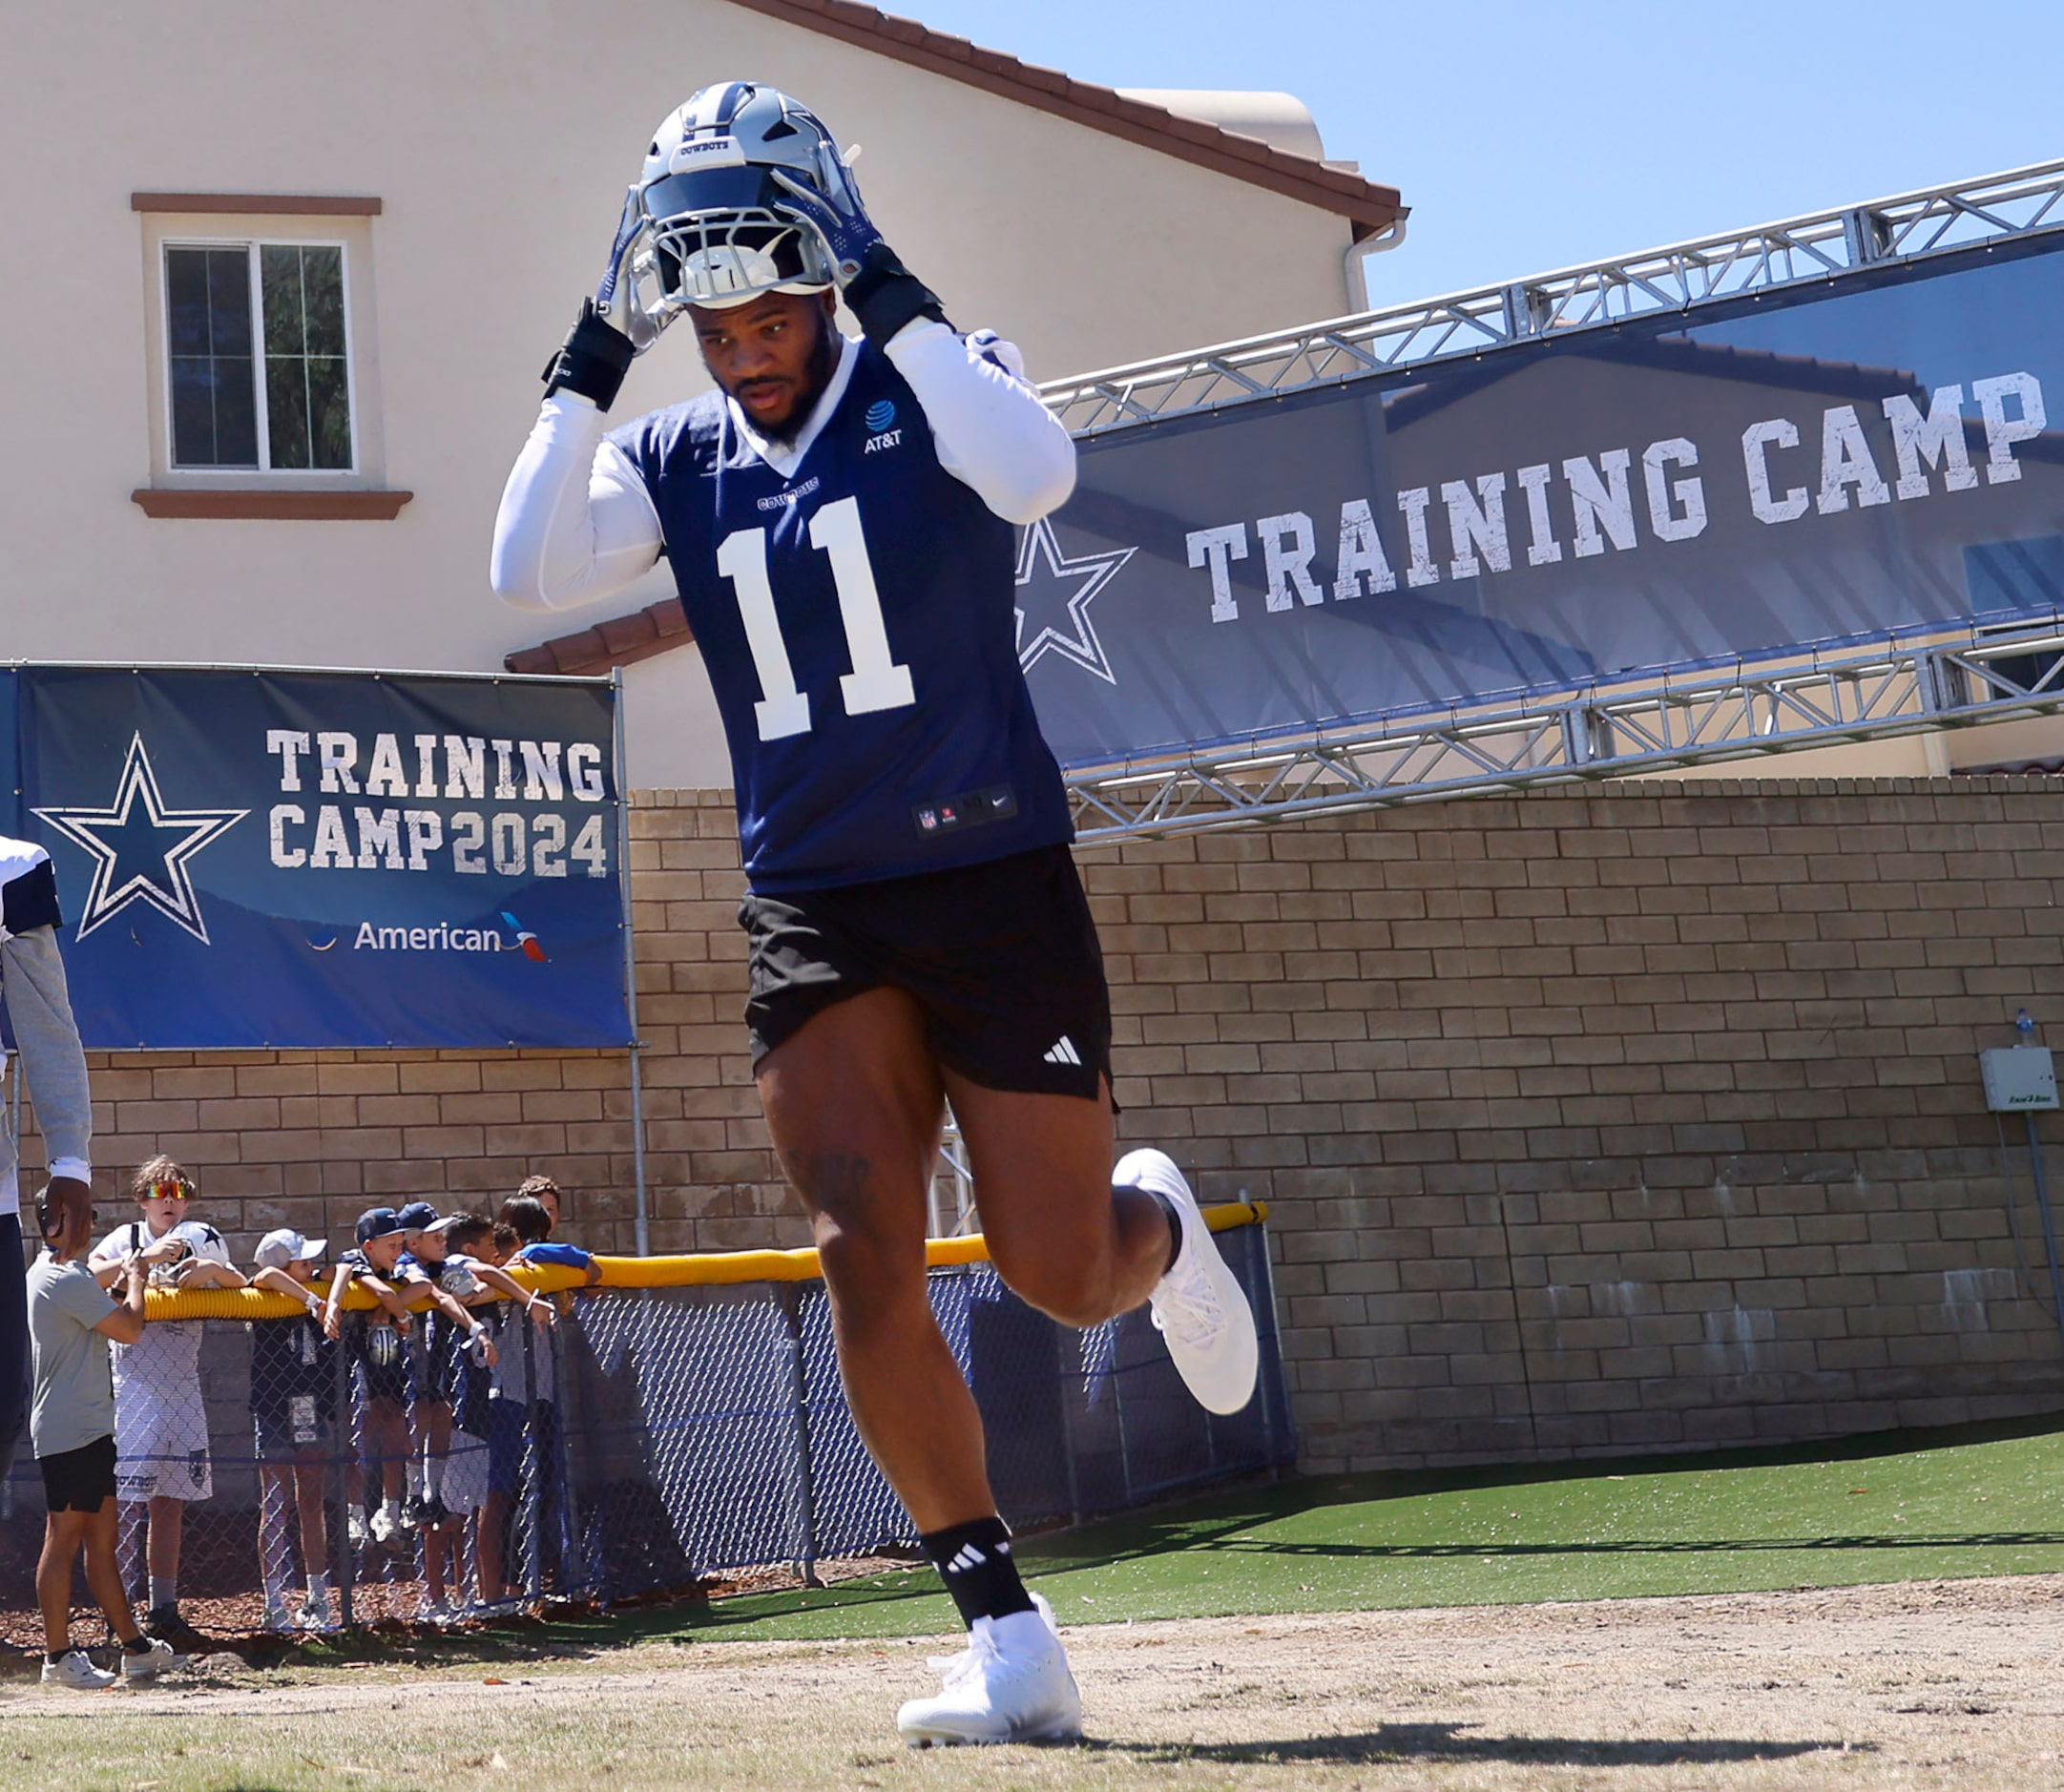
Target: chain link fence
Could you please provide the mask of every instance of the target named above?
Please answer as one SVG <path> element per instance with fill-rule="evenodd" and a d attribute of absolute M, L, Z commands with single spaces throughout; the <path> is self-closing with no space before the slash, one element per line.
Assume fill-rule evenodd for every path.
<path fill-rule="evenodd" d="M 212 1312 L 258 1306 L 268 1318 L 152 1318 L 141 1343 L 117 1353 L 117 1471 L 122 1571 L 136 1607 L 218 1636 L 448 1622 L 507 1614 L 558 1598 L 600 1603 L 690 1590 L 709 1577 L 782 1564 L 812 1579 L 818 1562 L 914 1547 L 914 1528 L 864 1449 L 840 1386 L 825 1292 L 816 1280 L 727 1285 L 607 1286 L 553 1299 L 553 1324 L 501 1302 L 483 1307 L 492 1350 L 469 1345 L 442 1315 L 419 1315 L 404 1329 L 379 1312 L 347 1312 L 335 1341 L 280 1299 L 230 1293 L 182 1298 Z M 1144 1309 L 1082 1334 L 1057 1325 L 1018 1301 L 985 1261 L 933 1270 L 931 1304 L 982 1410 L 999 1508 L 1020 1530 L 1077 1520 L 1288 1462 L 1294 1452 L 1275 1331 L 1264 1227 L 1246 1216 L 1219 1238 L 1261 1320 L 1262 1365 L 1257 1399 L 1230 1419 L 1208 1415 L 1187 1396 Z M 43 1517 L 40 1476 L 25 1446 L 0 1491 L 0 1639 L 35 1647 L 34 1565 Z M 617 1259 L 609 1280 L 666 1279 L 656 1265 Z"/>

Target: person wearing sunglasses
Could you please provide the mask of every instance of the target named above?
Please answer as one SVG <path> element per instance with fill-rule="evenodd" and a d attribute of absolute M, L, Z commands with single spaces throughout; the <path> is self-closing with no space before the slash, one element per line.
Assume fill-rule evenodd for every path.
<path fill-rule="evenodd" d="M 133 1585 L 139 1542 L 147 1563 L 148 1603 L 144 1623 L 151 1635 L 189 1642 L 194 1635 L 177 1611 L 177 1587 L 185 1505 L 213 1496 L 208 1427 L 199 1376 L 202 1321 L 153 1321 L 137 1342 L 114 1349 L 117 1485 L 125 1582 Z M 130 1181 L 140 1218 L 114 1229 L 94 1246 L 88 1261 L 97 1280 L 109 1287 L 123 1277 L 130 1262 L 141 1263 L 152 1285 L 182 1291 L 245 1286 L 218 1230 L 191 1215 L 198 1192 L 194 1177 L 176 1159 L 160 1155 L 140 1165 Z"/>

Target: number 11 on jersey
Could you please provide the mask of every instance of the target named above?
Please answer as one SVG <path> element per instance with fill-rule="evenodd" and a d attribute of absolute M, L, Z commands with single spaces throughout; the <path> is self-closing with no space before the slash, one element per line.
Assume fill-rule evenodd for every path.
<path fill-rule="evenodd" d="M 908 668 L 893 660 L 856 499 L 850 496 L 823 507 L 809 524 L 811 545 L 828 555 L 852 669 L 839 680 L 846 715 L 854 716 L 908 706 L 916 700 Z M 808 732 L 812 725 L 808 696 L 798 689 L 776 610 L 768 569 L 764 528 L 735 531 L 720 542 L 715 558 L 719 573 L 732 581 L 762 698 L 753 706 L 760 740 L 768 741 Z"/>

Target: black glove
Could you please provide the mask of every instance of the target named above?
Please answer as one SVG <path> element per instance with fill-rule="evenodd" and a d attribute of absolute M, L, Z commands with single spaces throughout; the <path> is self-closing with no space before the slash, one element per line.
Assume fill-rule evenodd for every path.
<path fill-rule="evenodd" d="M 543 373 L 549 397 L 565 388 L 586 397 L 604 412 L 612 407 L 637 351 L 630 337 L 609 323 L 592 299 L 585 299 L 574 325 Z"/>
<path fill-rule="evenodd" d="M 869 249 L 860 270 L 847 283 L 841 295 L 871 342 L 883 347 L 908 323 L 920 318 L 948 323 L 942 301 L 904 265 L 888 244 L 878 240 Z"/>
<path fill-rule="evenodd" d="M 572 330 L 543 374 L 548 397 L 564 388 L 589 398 L 604 412 L 612 407 L 633 358 L 651 346 L 657 334 L 636 302 L 631 263 L 644 226 L 637 187 L 630 189 L 594 298 L 585 302 Z"/>

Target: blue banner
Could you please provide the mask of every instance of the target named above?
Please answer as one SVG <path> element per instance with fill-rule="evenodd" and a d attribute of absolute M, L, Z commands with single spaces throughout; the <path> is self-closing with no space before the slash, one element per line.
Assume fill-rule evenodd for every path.
<path fill-rule="evenodd" d="M 1048 741 L 1074 767 L 1573 687 L 1671 668 L 1771 658 L 1805 644 L 1894 636 L 1954 624 L 2053 615 L 2064 599 L 2064 435 L 2048 427 L 2047 398 L 2064 396 L 2064 236 L 2050 236 L 1816 281 L 1166 421 L 1133 425 L 1084 441 L 1075 496 L 1023 536 L 1018 573 L 1019 645 Z"/>
<path fill-rule="evenodd" d="M 630 1041 L 623 980 L 623 911 L 612 689 L 592 683 L 286 672 L 26 668 L 0 679 L 0 750 L 19 752 L 17 834 L 47 845 L 55 863 L 65 915 L 64 945 L 75 1012 L 92 1049 L 620 1047 Z"/>

